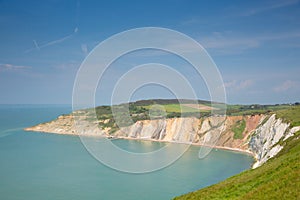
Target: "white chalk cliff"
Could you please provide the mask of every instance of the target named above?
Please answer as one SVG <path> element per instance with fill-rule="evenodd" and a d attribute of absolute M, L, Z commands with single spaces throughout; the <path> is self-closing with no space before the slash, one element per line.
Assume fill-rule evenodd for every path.
<path fill-rule="evenodd" d="M 259 167 L 269 159 L 273 157 L 284 147 L 280 145 L 279 141 L 283 141 L 294 135 L 294 133 L 300 130 L 300 127 L 289 128 L 289 124 L 282 122 L 282 119 L 276 119 L 275 114 L 273 114 L 267 121 L 259 126 L 253 133 L 249 142 L 249 147 L 250 151 L 254 154 L 257 161 L 253 166 L 253 168 Z"/>

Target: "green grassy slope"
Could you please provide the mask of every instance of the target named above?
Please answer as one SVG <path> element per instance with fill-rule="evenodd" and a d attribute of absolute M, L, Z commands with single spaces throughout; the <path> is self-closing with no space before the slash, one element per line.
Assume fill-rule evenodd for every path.
<path fill-rule="evenodd" d="M 245 200 L 243 199 L 259 199 L 263 200 L 270 199 L 276 199 L 280 200 L 285 199 L 300 199 L 300 140 L 293 136 L 285 147 L 277 156 L 270 160 L 262 166 L 253 170 L 252 169 L 232 177 L 218 184 L 175 198 L 177 200 L 216 199 Z M 298 138 L 300 134 L 298 131 Z"/>
<path fill-rule="evenodd" d="M 232 130 L 234 133 L 234 139 L 243 139 L 243 133 L 245 129 L 246 125 L 246 121 L 244 119 L 237 122 L 237 123 L 233 125 Z"/>

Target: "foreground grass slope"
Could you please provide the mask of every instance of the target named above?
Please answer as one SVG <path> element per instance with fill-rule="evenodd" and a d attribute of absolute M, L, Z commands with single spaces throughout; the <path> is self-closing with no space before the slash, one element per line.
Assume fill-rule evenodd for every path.
<path fill-rule="evenodd" d="M 294 136 L 285 141 L 280 141 L 284 147 L 277 155 L 262 166 L 256 169 L 249 170 L 237 175 L 217 184 L 176 198 L 174 199 L 178 200 L 211 199 L 231 199 L 240 200 L 249 199 L 257 199 L 261 200 L 270 199 L 300 199 L 300 132 L 297 132 Z M 300 124 L 300 106 L 293 106 L 286 109 L 279 110 L 275 112 L 278 116 L 286 121 L 291 123 L 291 126 Z"/>
<path fill-rule="evenodd" d="M 251 199 L 259 199 L 263 200 L 268 199 L 276 199 L 280 200 L 285 199 L 300 199 L 300 142 L 298 137 L 294 137 L 289 140 L 288 146 L 287 144 L 282 152 L 278 155 L 270 160 L 262 166 L 256 169 L 246 171 L 238 175 L 232 177 L 218 184 L 175 198 L 176 200 L 213 199 L 228 199 L 232 200 L 234 199 L 238 200 Z M 297 135 L 299 136 L 299 131 Z"/>

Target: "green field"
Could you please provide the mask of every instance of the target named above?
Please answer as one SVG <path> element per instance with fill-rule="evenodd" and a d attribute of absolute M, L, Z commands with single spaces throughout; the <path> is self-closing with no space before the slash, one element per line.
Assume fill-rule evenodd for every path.
<path fill-rule="evenodd" d="M 165 104 L 167 105 L 162 105 L 167 113 L 171 113 L 173 112 L 177 113 L 184 112 L 182 113 L 193 112 L 199 112 L 199 109 L 189 107 L 184 105 L 176 104 Z M 140 106 L 148 110 L 150 110 L 152 107 L 152 105 L 149 105 L 145 106 Z"/>
<path fill-rule="evenodd" d="M 269 114 L 269 113 L 290 108 L 291 106 L 287 104 L 275 105 L 262 105 L 254 104 L 252 105 L 227 105 L 227 115 L 232 116 L 230 115 L 237 116 L 247 115 L 264 114 Z"/>

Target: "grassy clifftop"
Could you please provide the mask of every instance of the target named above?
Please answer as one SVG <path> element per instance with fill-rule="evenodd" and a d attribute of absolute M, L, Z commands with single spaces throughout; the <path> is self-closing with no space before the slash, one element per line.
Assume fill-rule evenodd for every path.
<path fill-rule="evenodd" d="M 239 116 L 246 115 L 265 114 L 294 107 L 287 104 L 279 105 L 260 105 L 256 104 L 252 105 L 229 105 L 201 100 L 196 101 L 185 99 L 153 99 L 149 100 L 144 100 L 111 106 L 99 106 L 95 108 L 96 113 L 99 121 L 99 125 L 103 127 L 111 127 L 112 132 L 119 130 L 115 122 L 117 117 L 118 125 L 123 126 L 128 126 L 137 121 L 141 120 L 145 120 L 163 117 L 169 118 L 182 117 L 207 117 L 211 115 L 211 111 L 214 110 L 214 114 L 224 114 L 224 110 L 221 110 L 226 108 L 226 114 L 229 116 Z M 241 121 L 241 126 L 236 128 L 235 132 L 236 134 L 236 138 L 240 138 L 239 128 L 240 130 L 243 126 L 243 123 Z M 115 114 L 113 117 L 113 113 Z"/>

